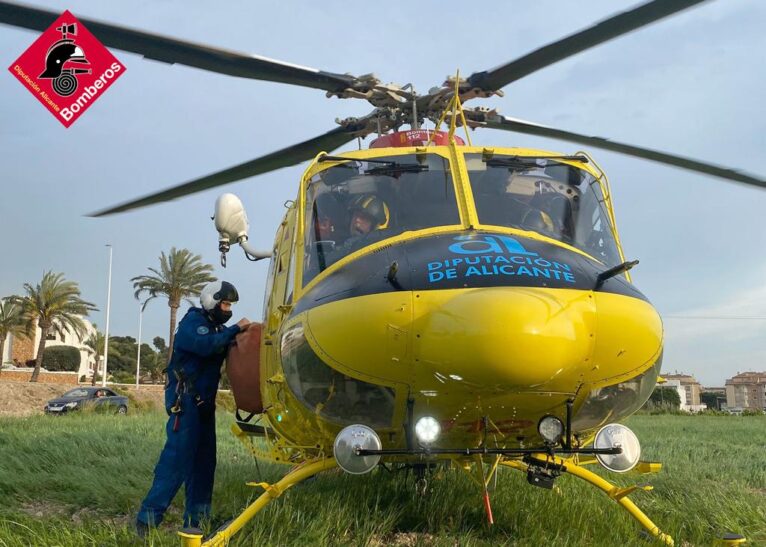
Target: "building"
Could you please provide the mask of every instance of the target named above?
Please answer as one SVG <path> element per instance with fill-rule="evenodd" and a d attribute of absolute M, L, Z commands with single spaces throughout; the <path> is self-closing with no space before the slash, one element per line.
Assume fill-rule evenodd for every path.
<path fill-rule="evenodd" d="M 78 377 L 92 375 L 98 358 L 85 346 L 85 341 L 97 330 L 87 319 L 82 318 L 86 328 L 84 336 L 80 337 L 73 333 L 66 333 L 63 337 L 51 332 L 47 335 L 46 348 L 64 345 L 72 346 L 80 350 L 80 367 L 78 371 Z M 40 340 L 41 332 L 40 328 L 35 328 L 35 336 L 28 338 L 19 338 L 8 335 L 3 353 L 2 360 L 3 365 L 13 364 L 23 366 L 27 361 L 35 359 Z"/>
<path fill-rule="evenodd" d="M 670 388 L 674 388 L 678 391 L 681 404 L 680 409 L 686 411 L 695 412 L 703 410 L 708 407 L 700 402 L 701 385 L 693 376 L 682 374 L 663 374 L 662 377 L 666 380 L 662 387 Z"/>
<path fill-rule="evenodd" d="M 766 410 L 766 372 L 744 372 L 726 380 L 725 384 L 726 388 L 726 406 L 730 409 L 741 409 Z"/>
<path fill-rule="evenodd" d="M 703 387 L 701 394 L 701 400 L 705 398 L 705 394 L 712 394 L 715 398 L 716 404 L 712 407 L 708 404 L 707 406 L 716 410 L 723 410 L 726 406 L 726 387 Z M 707 396 L 711 399 L 710 395 Z"/>

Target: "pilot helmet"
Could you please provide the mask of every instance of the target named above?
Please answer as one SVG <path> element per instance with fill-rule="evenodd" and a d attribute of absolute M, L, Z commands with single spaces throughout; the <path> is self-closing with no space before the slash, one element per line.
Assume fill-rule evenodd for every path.
<path fill-rule="evenodd" d="M 361 212 L 373 219 L 375 229 L 384 229 L 388 227 L 390 212 L 388 206 L 383 200 L 376 196 L 368 194 L 364 194 L 359 196 L 352 201 L 349 209 L 351 213 L 356 212 Z"/>
<path fill-rule="evenodd" d="M 200 302 L 202 307 L 217 324 L 224 324 L 231 318 L 232 314 L 231 310 L 223 311 L 220 306 L 222 301 L 227 301 L 233 303 L 239 300 L 237 289 L 230 283 L 225 281 L 216 281 L 207 284 L 203 289 L 200 295 Z"/>

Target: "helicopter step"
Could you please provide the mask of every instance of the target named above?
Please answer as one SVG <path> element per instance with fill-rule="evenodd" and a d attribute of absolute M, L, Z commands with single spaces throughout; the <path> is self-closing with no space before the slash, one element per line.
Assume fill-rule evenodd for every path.
<path fill-rule="evenodd" d="M 236 426 L 246 435 L 256 437 L 263 437 L 272 436 L 275 434 L 271 429 L 261 425 L 246 423 L 248 422 L 237 421 Z"/>

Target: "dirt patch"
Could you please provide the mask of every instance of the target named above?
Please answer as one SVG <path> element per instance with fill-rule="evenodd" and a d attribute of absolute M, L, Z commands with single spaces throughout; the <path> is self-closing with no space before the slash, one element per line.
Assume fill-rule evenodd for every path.
<path fill-rule="evenodd" d="M 4 382 L 0 374 L 0 416 L 26 416 L 43 414 L 45 405 L 48 400 L 61 396 L 65 392 L 75 387 L 70 385 L 34 383 Z M 143 386 L 136 392 L 135 387 L 115 386 L 114 389 L 119 392 L 128 395 L 132 412 L 162 408 L 164 396 L 161 386 Z"/>
<path fill-rule="evenodd" d="M 22 503 L 19 507 L 20 511 L 26 514 L 37 518 L 50 517 L 61 517 L 69 513 L 66 506 L 47 502 L 34 501 Z"/>
<path fill-rule="evenodd" d="M 427 546 L 436 544 L 436 536 L 426 533 L 416 533 L 412 532 L 408 533 L 401 532 L 397 532 L 390 535 L 377 537 L 373 536 L 368 544 L 372 547 L 379 547 L 392 545 L 399 547 L 413 547 L 417 545 L 423 545 Z"/>
<path fill-rule="evenodd" d="M 73 387 L 64 385 L 35 383 L 4 382 L 0 374 L 0 416 L 20 416 L 42 414 L 46 401 L 59 396 Z"/>
<path fill-rule="evenodd" d="M 16 417 L 43 414 L 45 404 L 51 399 L 59 397 L 67 391 L 76 387 L 72 385 L 4 381 L 0 374 L 0 416 L 12 416 Z M 143 412 L 156 410 L 161 412 L 164 408 L 164 385 L 142 385 L 137 391 L 134 385 L 108 385 L 109 388 L 129 398 L 129 413 Z M 234 412 L 235 408 L 233 396 L 230 391 L 218 391 L 216 404 L 220 411 Z M 90 385 L 81 384 L 82 388 Z"/>
<path fill-rule="evenodd" d="M 129 526 L 133 518 L 129 515 L 105 515 L 90 508 L 82 508 L 76 509 L 66 505 L 47 502 L 34 501 L 36 502 L 30 502 L 22 503 L 19 508 L 23 513 L 38 519 L 47 519 L 52 518 L 67 519 L 80 527 L 83 523 L 96 521 L 101 522 L 109 522 L 114 526 L 120 528 Z"/>

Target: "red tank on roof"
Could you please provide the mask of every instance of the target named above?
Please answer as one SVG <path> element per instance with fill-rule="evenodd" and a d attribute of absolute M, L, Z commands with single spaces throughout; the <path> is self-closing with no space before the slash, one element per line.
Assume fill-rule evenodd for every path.
<path fill-rule="evenodd" d="M 448 132 L 427 130 L 411 130 L 409 131 L 396 132 L 381 136 L 375 140 L 370 145 L 369 149 L 388 147 L 402 147 L 425 146 L 433 134 L 433 144 L 438 145 L 449 145 L 449 137 Z M 465 143 L 461 138 L 456 135 L 454 136 L 455 142 L 459 145 L 464 145 Z"/>

